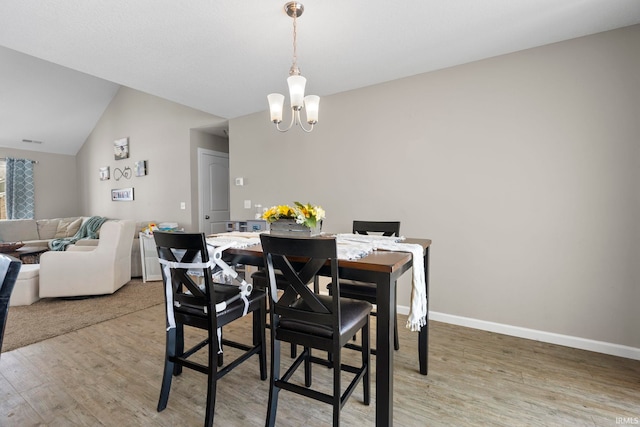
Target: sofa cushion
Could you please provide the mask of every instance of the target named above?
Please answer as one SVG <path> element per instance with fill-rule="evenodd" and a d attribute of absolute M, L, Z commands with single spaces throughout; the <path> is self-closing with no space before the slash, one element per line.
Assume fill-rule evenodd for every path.
<path fill-rule="evenodd" d="M 46 239 L 42 240 L 22 240 L 25 245 L 25 246 L 34 247 L 41 247 L 48 248 L 48 244 L 50 240 Z"/>
<path fill-rule="evenodd" d="M 37 224 L 35 220 L 31 219 L 22 219 L 18 220 L 6 220 L 0 221 L 0 241 L 7 242 L 13 242 L 29 240 L 35 240 L 39 239 Z"/>
<path fill-rule="evenodd" d="M 67 229 L 67 237 L 71 237 L 75 235 L 79 230 L 81 226 L 83 223 L 83 219 L 82 217 L 78 217 L 73 220 L 69 225 Z"/>
<path fill-rule="evenodd" d="M 45 219 L 37 220 L 37 231 L 40 239 L 51 239 L 55 238 L 60 220 L 58 217 L 54 219 Z M 34 238 L 30 240 L 35 240 Z"/>
<path fill-rule="evenodd" d="M 68 218 L 61 218 L 58 224 L 57 229 L 55 236 L 56 239 L 61 238 L 69 237 L 73 237 L 78 231 L 83 221 L 81 217 L 72 217 Z"/>

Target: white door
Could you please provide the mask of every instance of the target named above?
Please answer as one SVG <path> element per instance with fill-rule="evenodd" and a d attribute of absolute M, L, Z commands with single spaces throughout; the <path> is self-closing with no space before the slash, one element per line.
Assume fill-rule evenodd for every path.
<path fill-rule="evenodd" d="M 229 181 L 229 159 L 228 154 L 204 149 L 198 149 L 199 165 L 200 221 L 200 231 L 206 234 L 218 233 L 226 231 L 226 223 L 230 218 Z"/>

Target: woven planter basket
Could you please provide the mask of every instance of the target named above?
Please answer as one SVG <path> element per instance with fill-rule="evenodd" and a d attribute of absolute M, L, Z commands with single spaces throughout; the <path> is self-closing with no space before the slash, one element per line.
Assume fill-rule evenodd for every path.
<path fill-rule="evenodd" d="M 316 227 L 310 228 L 301 224 L 297 224 L 294 219 L 280 219 L 270 224 L 270 235 L 293 237 L 309 237 L 319 235 L 321 232 L 321 223 L 316 224 Z"/>

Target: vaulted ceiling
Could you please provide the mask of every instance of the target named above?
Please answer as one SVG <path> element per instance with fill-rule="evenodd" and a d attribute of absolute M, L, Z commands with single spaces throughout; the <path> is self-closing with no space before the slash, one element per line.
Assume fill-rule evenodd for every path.
<path fill-rule="evenodd" d="M 265 96 L 271 92 L 286 93 L 286 80 L 292 57 L 292 20 L 284 13 L 285 0 L 111 0 L 107 1 L 63 0 L 47 2 L 35 0 L 3 0 L 0 4 L 0 146 L 75 155 L 121 84 L 142 91 L 228 119 L 267 109 Z M 298 63 L 307 81 L 307 92 L 324 96 L 529 48 L 640 23 L 640 0 L 365 0 L 302 0 L 306 9 L 298 21 Z"/>

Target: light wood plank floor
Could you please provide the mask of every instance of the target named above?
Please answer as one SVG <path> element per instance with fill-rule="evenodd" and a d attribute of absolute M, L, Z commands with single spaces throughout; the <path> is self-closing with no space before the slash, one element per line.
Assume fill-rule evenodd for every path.
<path fill-rule="evenodd" d="M 490 333 L 431 321 L 430 371 L 427 377 L 418 373 L 415 333 L 401 329 L 401 350 L 395 356 L 394 419 L 396 426 L 619 426 L 621 417 L 640 417 L 640 362 Z M 161 305 L 3 354 L 0 360 L 0 426 L 200 426 L 204 420 L 205 376 L 188 370 L 174 380 L 167 409 L 160 413 L 155 410 L 161 381 L 164 345 L 164 321 Z M 215 424 L 222 426 L 262 426 L 266 412 L 268 383 L 258 380 L 257 358 L 241 366 L 219 382 Z M 325 426 L 331 423 L 331 407 L 282 391 L 278 414 L 278 426 Z M 359 386 L 343 410 L 343 426 L 374 425 L 375 398 L 370 406 L 362 405 L 362 390 Z M 314 384 L 328 387 L 331 381 L 330 370 L 318 366 L 314 371 Z M 247 333 L 250 322 L 243 320 L 240 325 L 225 331 L 230 336 Z M 287 345 L 282 358 L 288 360 Z"/>

